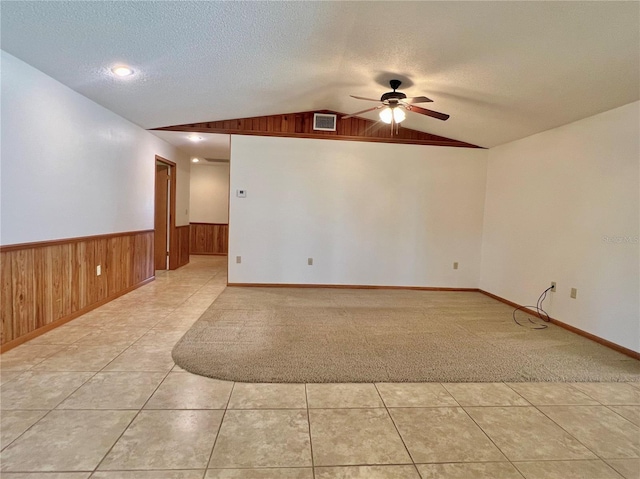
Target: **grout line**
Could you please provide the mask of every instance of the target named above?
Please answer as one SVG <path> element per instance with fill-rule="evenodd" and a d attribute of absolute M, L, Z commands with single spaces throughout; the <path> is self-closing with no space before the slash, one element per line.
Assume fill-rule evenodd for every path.
<path fill-rule="evenodd" d="M 221 431 L 223 426 L 223 424 L 233 392 L 235 388 L 236 382 L 233 382 L 231 390 L 225 406 L 223 414 L 221 418 L 219 427 L 215 437 L 207 463 L 205 469 L 205 473 L 209 469 L 217 441 L 220 436 Z"/>
<path fill-rule="evenodd" d="M 533 407 L 542 414 L 554 424 L 571 437 L 599 460 L 604 461 L 604 457 L 603 457 L 595 451 L 589 447 L 582 441 L 560 424 L 554 420 L 550 417 L 543 411 L 537 406 Z M 569 406 L 573 408 L 586 407 L 601 407 L 607 409 L 605 405 L 594 405 L 590 406 Z M 581 460 L 591 460 L 588 458 L 584 458 Z M 553 406 L 540 406 L 543 407 L 555 407 Z M 561 407 L 566 407 L 565 405 Z"/>
<path fill-rule="evenodd" d="M 310 410 L 308 400 L 307 383 L 304 383 L 305 397 L 305 401 L 307 416 L 308 426 L 308 430 L 310 445 L 311 463 L 312 471 L 312 475 L 313 479 L 315 479 L 315 465 L 313 453 L 313 443 L 311 433 L 311 429 Z"/>
<path fill-rule="evenodd" d="M 379 390 L 376 383 L 373 383 L 375 389 L 379 397 L 383 403 L 388 416 L 392 423 L 408 455 L 414 467 L 417 471 L 416 463 L 407 446 L 405 441 L 400 432 L 398 427 L 395 422 Z M 418 471 L 418 475 L 421 476 L 419 472 Z"/>
<path fill-rule="evenodd" d="M 494 446 L 501 453 L 505 459 L 520 475 L 524 477 L 524 476 L 507 455 L 481 426 L 469 413 L 463 405 L 461 408 L 467 416 Z M 491 407 L 531 407 L 529 406 L 488 406 Z M 471 407 L 476 407 L 474 406 L 468 406 Z"/>
<path fill-rule="evenodd" d="M 91 475 L 97 471 L 100 466 L 111 452 L 115 446 L 120 440 L 124 435 L 131 425 L 141 413 L 146 405 L 161 386 L 166 379 L 170 372 L 170 369 L 159 383 L 144 403 L 130 421 L 127 425 L 102 458 L 98 463 L 93 470 Z"/>

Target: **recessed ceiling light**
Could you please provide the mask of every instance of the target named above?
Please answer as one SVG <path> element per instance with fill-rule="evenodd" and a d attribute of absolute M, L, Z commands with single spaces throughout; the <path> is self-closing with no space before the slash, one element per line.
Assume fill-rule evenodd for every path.
<path fill-rule="evenodd" d="M 192 161 L 194 163 L 198 163 L 199 161 L 199 159 L 197 158 L 193 158 Z"/>
<path fill-rule="evenodd" d="M 196 135 L 191 135 L 187 137 L 189 138 L 188 139 L 194 142 L 197 142 L 202 140 L 204 139 L 200 136 Z"/>
<path fill-rule="evenodd" d="M 131 68 L 123 65 L 114 66 L 111 70 L 114 75 L 121 77 L 126 77 L 131 75 L 135 72 Z"/>

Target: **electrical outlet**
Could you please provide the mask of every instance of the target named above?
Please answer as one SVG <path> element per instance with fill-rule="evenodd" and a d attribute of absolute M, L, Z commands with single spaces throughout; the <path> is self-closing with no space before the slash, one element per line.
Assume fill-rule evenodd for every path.
<path fill-rule="evenodd" d="M 236 263 L 239 264 L 243 261 L 242 260 L 241 256 L 236 256 Z"/>
<path fill-rule="evenodd" d="M 101 265 L 97 265 L 96 268 L 96 276 L 100 276 L 101 274 Z"/>
<path fill-rule="evenodd" d="M 311 258 L 308 258 L 308 264 L 309 266 L 313 265 L 313 258 L 309 257 Z"/>
<path fill-rule="evenodd" d="M 453 269 L 456 270 L 458 269 L 458 262 L 454 262 L 453 265 Z"/>
<path fill-rule="evenodd" d="M 576 299 L 577 295 L 577 289 L 575 288 L 571 288 L 570 298 Z"/>
<path fill-rule="evenodd" d="M 556 282 L 551 282 L 551 290 L 552 292 L 556 292 Z"/>

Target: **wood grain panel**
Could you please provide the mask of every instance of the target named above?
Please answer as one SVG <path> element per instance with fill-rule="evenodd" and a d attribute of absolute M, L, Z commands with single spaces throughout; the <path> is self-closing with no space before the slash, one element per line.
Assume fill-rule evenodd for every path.
<path fill-rule="evenodd" d="M 64 244 L 59 241 L 30 245 L 22 249 L 12 248 L 0 253 L 1 325 L 0 349 L 4 351 L 16 346 L 22 342 L 69 320 L 148 281 L 153 278 L 153 230 L 100 237 L 72 238 Z M 101 265 L 102 271 L 101 277 L 96 275 L 96 265 Z"/>
<path fill-rule="evenodd" d="M 178 248 L 178 267 L 188 264 L 189 260 L 190 234 L 190 229 L 189 225 L 184 225 L 176 228 L 177 232 L 176 236 L 178 241 L 177 250 Z"/>
<path fill-rule="evenodd" d="M 3 252 L 0 255 L 0 314 L 2 327 L 0 331 L 0 344 L 4 343 L 14 336 L 13 321 L 13 309 L 12 268 L 12 260 L 9 253 Z"/>
<path fill-rule="evenodd" d="M 18 251 L 11 255 L 12 265 L 12 280 L 13 322 L 14 335 L 20 336 L 32 330 L 36 329 L 36 303 L 34 252 L 34 248 Z"/>
<path fill-rule="evenodd" d="M 226 255 L 228 252 L 228 224 L 202 223 L 190 223 L 190 250 L 192 254 Z"/>
<path fill-rule="evenodd" d="M 428 145 L 473 148 L 482 148 L 476 145 L 420 131 L 408 129 L 401 126 L 396 134 L 392 135 L 390 125 L 377 121 L 354 117 L 343 119 L 344 113 L 325 110 L 307 112 L 291 113 L 259 117 L 225 120 L 170 126 L 153 129 L 155 130 L 248 135 L 287 137 L 341 140 Z M 324 113 L 337 115 L 336 131 L 321 131 L 313 130 L 313 113 Z"/>

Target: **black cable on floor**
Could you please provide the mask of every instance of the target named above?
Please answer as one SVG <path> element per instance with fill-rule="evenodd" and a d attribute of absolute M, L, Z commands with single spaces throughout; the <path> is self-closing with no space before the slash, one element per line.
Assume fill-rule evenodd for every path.
<path fill-rule="evenodd" d="M 516 324 L 520 326 L 525 327 L 528 329 L 540 330 L 545 329 L 549 326 L 547 324 L 539 323 L 533 320 L 530 315 L 527 315 L 528 322 L 533 325 L 533 327 L 527 326 L 519 322 L 516 317 L 516 312 L 520 310 L 527 310 L 528 314 L 532 312 L 527 308 L 535 308 L 536 311 L 539 318 L 546 322 L 550 322 L 550 317 L 546 311 L 542 308 L 542 304 L 545 299 L 547 294 L 553 287 L 552 285 L 543 292 L 538 299 L 536 306 L 521 306 L 517 308 L 513 311 L 513 319 Z"/>

